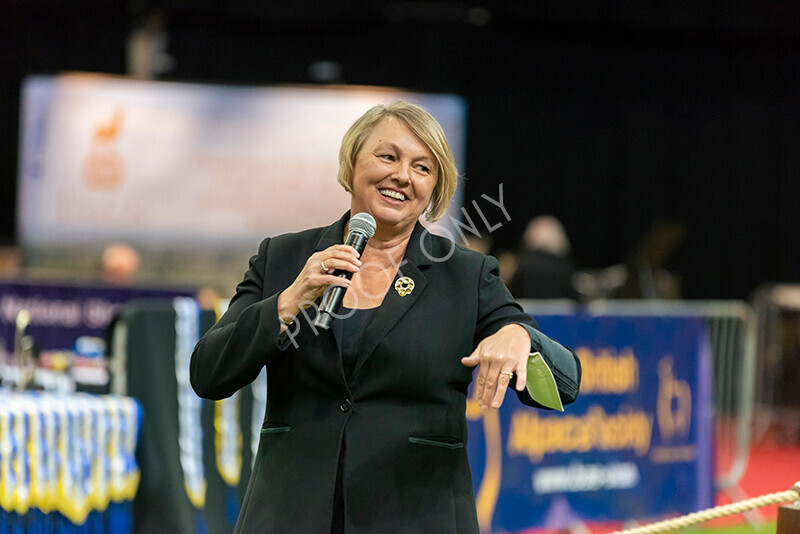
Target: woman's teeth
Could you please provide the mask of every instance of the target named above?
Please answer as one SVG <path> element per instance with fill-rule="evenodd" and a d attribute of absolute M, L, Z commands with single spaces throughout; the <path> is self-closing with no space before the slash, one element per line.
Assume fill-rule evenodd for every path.
<path fill-rule="evenodd" d="M 391 190 L 386 189 L 382 189 L 380 190 L 379 190 L 382 195 L 399 200 L 403 201 L 407 198 L 402 193 Z"/>

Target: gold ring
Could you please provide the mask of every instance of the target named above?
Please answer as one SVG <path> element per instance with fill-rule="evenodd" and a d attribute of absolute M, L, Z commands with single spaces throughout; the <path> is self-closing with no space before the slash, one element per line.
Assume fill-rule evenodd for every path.
<path fill-rule="evenodd" d="M 321 273 L 326 274 L 330 271 L 329 270 L 324 264 L 324 261 L 321 261 L 320 266 L 321 264 Z"/>
<path fill-rule="evenodd" d="M 512 371 L 503 371 L 500 373 L 506 375 L 510 378 L 512 378 L 514 374 L 514 372 Z"/>

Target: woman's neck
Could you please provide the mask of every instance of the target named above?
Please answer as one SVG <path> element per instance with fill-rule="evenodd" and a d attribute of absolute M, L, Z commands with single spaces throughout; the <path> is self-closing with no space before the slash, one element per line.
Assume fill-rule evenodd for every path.
<path fill-rule="evenodd" d="M 413 226 L 400 233 L 381 232 L 379 228 L 368 243 L 376 249 L 387 250 L 397 248 L 399 245 L 405 248 L 410 239 L 413 230 Z"/>
<path fill-rule="evenodd" d="M 365 254 L 372 256 L 384 256 L 396 260 L 395 264 L 402 259 L 414 229 L 414 225 L 412 225 L 398 233 L 393 229 L 386 229 L 379 226 L 375 233 L 368 241 L 365 250 Z"/>
<path fill-rule="evenodd" d="M 381 305 L 383 300 L 393 281 L 403 260 L 412 232 L 408 231 L 402 234 L 393 235 L 386 240 L 378 231 L 368 242 L 361 256 L 362 265 L 359 271 L 352 276 L 352 284 L 345 293 L 343 304 L 350 308 L 369 308 Z"/>
<path fill-rule="evenodd" d="M 410 238 L 410 234 L 403 236 L 398 236 L 387 241 L 373 238 L 369 240 L 361 258 L 362 262 L 370 262 L 385 265 L 390 265 L 397 266 L 401 261 L 405 253 Z"/>

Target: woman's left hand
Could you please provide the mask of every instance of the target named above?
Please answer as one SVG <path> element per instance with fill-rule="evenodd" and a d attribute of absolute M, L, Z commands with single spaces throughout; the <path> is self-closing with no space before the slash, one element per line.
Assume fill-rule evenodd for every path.
<path fill-rule="evenodd" d="M 526 385 L 527 363 L 531 347 L 531 339 L 525 328 L 518 324 L 511 324 L 505 326 L 494 334 L 482 340 L 473 352 L 467 357 L 462 358 L 461 363 L 471 368 L 479 364 L 475 396 L 480 406 L 485 409 L 489 407 L 500 408 L 513 372 L 516 373 L 516 389 L 521 392 Z"/>

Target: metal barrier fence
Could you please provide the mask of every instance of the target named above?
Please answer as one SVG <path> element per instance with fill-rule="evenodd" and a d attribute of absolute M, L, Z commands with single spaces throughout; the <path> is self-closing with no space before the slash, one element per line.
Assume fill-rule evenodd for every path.
<path fill-rule="evenodd" d="M 759 356 L 756 377 L 755 408 L 757 416 L 754 427 L 754 436 L 763 438 L 769 433 L 772 440 L 788 442 L 800 442 L 800 394 L 797 387 L 800 376 L 800 284 L 770 284 L 758 288 L 754 293 L 753 302 L 758 324 L 758 338 L 757 343 Z"/>
<path fill-rule="evenodd" d="M 756 373 L 756 316 L 751 306 L 743 301 L 706 301 L 616 300 L 596 301 L 583 305 L 564 300 L 528 300 L 518 300 L 522 307 L 534 317 L 548 315 L 583 314 L 596 317 L 613 315 L 636 316 L 702 317 L 707 325 L 713 360 L 714 427 L 717 460 L 715 483 L 717 489 L 729 495 L 732 500 L 739 500 L 747 497 L 738 485 L 746 469 L 749 455 L 754 401 Z M 568 344 L 568 340 L 559 340 Z"/>

